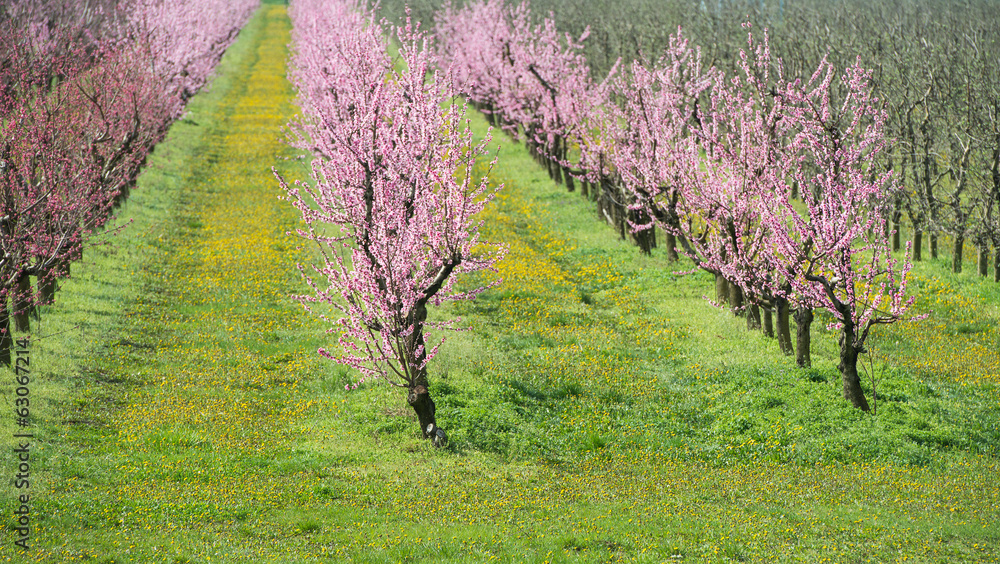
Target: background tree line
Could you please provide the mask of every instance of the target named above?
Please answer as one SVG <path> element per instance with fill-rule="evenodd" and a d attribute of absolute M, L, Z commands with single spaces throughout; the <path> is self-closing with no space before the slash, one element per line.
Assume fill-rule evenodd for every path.
<path fill-rule="evenodd" d="M 951 246 L 953 270 L 961 272 L 967 243 L 977 249 L 976 271 L 986 277 L 993 262 L 993 278 L 1000 283 L 1000 112 L 1000 4 L 986 0 L 942 0 L 930 3 L 913 0 L 819 2 L 798 0 L 698 0 L 685 2 L 640 0 L 536 0 L 530 3 L 532 17 L 538 20 L 551 16 L 560 30 L 578 38 L 590 29 L 582 50 L 594 78 L 606 76 L 619 60 L 626 65 L 635 59 L 654 60 L 664 52 L 678 27 L 701 50 L 705 65 L 732 72 L 738 65 L 737 55 L 747 40 L 740 23 L 747 21 L 770 32 L 772 53 L 783 62 L 786 76 L 807 79 L 823 56 L 837 68 L 845 68 L 857 62 L 874 70 L 873 85 L 888 114 L 887 135 L 897 142 L 880 159 L 881 165 L 896 172 L 906 190 L 900 194 L 891 212 L 894 250 L 901 250 L 904 238 L 911 240 L 913 261 L 938 257 L 942 245 Z M 443 2 L 436 0 L 388 0 L 382 3 L 383 14 L 391 19 L 403 15 L 407 4 L 412 17 L 430 28 Z"/>

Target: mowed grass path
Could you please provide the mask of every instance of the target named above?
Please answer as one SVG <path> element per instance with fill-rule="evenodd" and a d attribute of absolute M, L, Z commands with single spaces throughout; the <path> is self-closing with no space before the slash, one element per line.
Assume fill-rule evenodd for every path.
<path fill-rule="evenodd" d="M 212 89 L 198 96 L 153 157 L 124 214 L 132 221 L 109 249 L 92 250 L 35 332 L 36 420 L 33 551 L 18 554 L 5 535 L 0 562 L 469 562 L 996 561 L 1000 497 L 995 450 L 975 455 L 963 447 L 939 452 L 900 438 L 893 415 L 870 417 L 840 404 L 829 335 L 817 335 L 816 371 L 798 372 L 771 341 L 747 331 L 700 298 L 712 285 L 702 277 L 677 277 L 659 255 L 643 257 L 594 219 L 590 205 L 554 186 L 521 148 L 504 139 L 494 180 L 508 185 L 486 218 L 489 235 L 510 245 L 501 288 L 436 314 L 461 314 L 472 330 L 452 335 L 430 369 L 439 420 L 452 437 L 452 449 L 435 450 L 422 440 L 400 391 L 372 383 L 350 394 L 342 388 L 355 376 L 316 357 L 316 347 L 334 340 L 288 296 L 305 290 L 295 267 L 311 256 L 286 234 L 299 221 L 269 172 L 275 163 L 292 178 L 304 178 L 306 169 L 278 141 L 281 126 L 294 114 L 292 89 L 284 79 L 289 25 L 282 6 L 264 6 L 226 56 Z M 885 383 L 898 417 L 924 417 L 930 435 L 939 423 L 927 410 L 956 418 L 943 383 L 913 389 L 901 375 Z M 980 381 L 972 386 L 985 402 L 997 396 Z M 5 488 L 3 512 L 12 516 L 12 488 Z M 10 437 L 13 423 L 4 415 L 0 432 Z M 481 133 L 486 121 L 470 116 Z"/>

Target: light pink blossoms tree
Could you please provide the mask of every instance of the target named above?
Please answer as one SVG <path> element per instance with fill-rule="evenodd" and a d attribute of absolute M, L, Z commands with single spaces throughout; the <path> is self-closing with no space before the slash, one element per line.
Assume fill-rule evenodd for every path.
<path fill-rule="evenodd" d="M 749 52 L 741 52 L 738 76 L 714 79 L 710 106 L 699 109 L 696 120 L 687 120 L 691 110 L 660 90 L 647 88 L 642 71 L 634 86 L 624 89 L 626 120 L 635 132 L 620 145 L 631 149 L 615 156 L 622 177 L 665 229 L 677 231 L 687 253 L 699 267 L 722 277 L 754 304 L 779 310 L 779 340 L 788 352 L 787 315 L 781 316 L 781 305 L 789 302 L 810 313 L 809 319 L 799 321 L 799 364 L 808 364 L 808 325 L 813 307 L 827 309 L 841 330 L 841 371 L 844 397 L 861 410 L 869 409 L 857 373 L 857 361 L 873 326 L 902 320 L 913 299 L 905 297 L 909 263 L 898 264 L 892 256 L 887 223 L 897 187 L 891 173 L 878 168 L 877 157 L 887 144 L 883 126 L 885 117 L 867 82 L 869 74 L 857 64 L 846 71 L 838 89 L 834 69 L 824 60 L 809 81 L 784 82 L 781 63 L 771 58 L 766 35 L 758 44 L 749 35 Z M 661 102 L 660 130 L 634 126 L 653 107 L 651 98 Z M 793 198 L 792 183 L 801 186 L 802 202 Z M 664 221 L 670 206 L 676 206 L 676 221 Z M 681 135 L 683 123 L 690 131 Z"/>
<path fill-rule="evenodd" d="M 629 79 L 621 78 L 615 82 L 620 108 L 606 128 L 614 138 L 610 159 L 626 187 L 635 195 L 634 207 L 642 208 L 651 221 L 678 239 L 684 252 L 699 268 L 716 276 L 716 301 L 720 304 L 729 302 L 735 312 L 742 315 L 746 309 L 748 327 L 761 326 L 760 309 L 764 310 L 765 333 L 774 335 L 772 312 L 777 312 L 779 344 L 783 352 L 792 353 L 788 319 L 790 289 L 787 271 L 770 259 L 768 227 L 761 221 L 761 209 L 788 191 L 789 159 L 783 138 L 782 101 L 772 96 L 772 86 L 782 78 L 780 66 L 772 71 L 767 43 L 749 43 L 749 53 L 741 51 L 737 74 L 729 79 L 713 68 L 703 69 L 698 48 L 692 47 L 680 32 L 671 38 L 665 55 L 654 65 L 633 63 Z M 648 226 L 634 223 L 631 229 L 642 229 Z M 668 254 L 673 249 L 672 241 L 668 241 Z"/>
<path fill-rule="evenodd" d="M 476 156 L 486 153 L 486 140 L 476 144 L 464 118 L 465 106 L 454 105 L 453 81 L 431 70 L 433 61 L 422 34 L 408 24 L 396 30 L 405 70 L 398 70 L 386 52 L 385 29 L 352 1 L 328 5 L 318 0 L 295 2 L 291 12 L 297 49 L 291 72 L 306 118 L 290 124 L 293 145 L 314 152 L 312 183 L 283 184 L 308 226 L 299 234 L 320 244 L 324 259 L 303 274 L 316 295 L 302 298 L 305 303 L 327 303 L 342 313 L 328 332 L 340 335 L 341 355 L 322 348 L 320 354 L 361 371 L 362 381 L 376 377 L 407 391 L 407 400 L 416 413 L 422 433 L 439 446 L 446 438 L 438 425 L 430 392 L 427 366 L 443 339 L 429 342 L 428 329 L 454 328 L 458 320 L 428 321 L 429 308 L 446 300 L 472 299 L 487 287 L 458 291 L 454 286 L 456 275 L 489 269 L 503 256 L 504 248 L 480 241 L 478 215 L 501 187 L 473 177 Z"/>
<path fill-rule="evenodd" d="M 794 293 L 832 313 L 840 330 L 840 364 L 844 398 L 866 412 L 869 408 L 857 371 L 858 355 L 862 353 L 874 326 L 903 320 L 914 298 L 906 295 L 909 259 L 900 263 L 892 256 L 888 225 L 893 199 L 900 188 L 891 172 L 879 168 L 877 156 L 886 149 L 885 114 L 869 83 L 870 73 L 857 62 L 840 77 L 841 101 L 834 103 L 836 71 L 825 59 L 807 83 L 791 82 L 777 93 L 788 101 L 787 119 L 796 129 L 792 143 L 802 157 L 793 178 L 803 187 L 804 214 L 796 209 L 789 198 L 779 198 L 766 216 L 772 228 L 774 257 L 796 273 L 791 279 Z"/>

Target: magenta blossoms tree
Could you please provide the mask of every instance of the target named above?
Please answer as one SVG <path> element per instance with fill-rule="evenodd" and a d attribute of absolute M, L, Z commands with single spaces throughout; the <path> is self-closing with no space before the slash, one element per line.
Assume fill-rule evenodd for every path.
<path fill-rule="evenodd" d="M 341 355 L 321 348 L 320 354 L 361 371 L 362 379 L 379 378 L 408 391 L 407 400 L 416 412 L 423 435 L 440 444 L 445 435 L 437 426 L 434 403 L 430 396 L 427 366 L 443 339 L 428 342 L 428 329 L 452 328 L 458 320 L 429 322 L 428 307 L 446 300 L 471 299 L 487 287 L 461 292 L 454 288 L 455 275 L 493 268 L 505 249 L 480 241 L 476 216 L 500 189 L 473 177 L 476 157 L 485 153 L 485 142 L 475 143 L 465 120 L 465 107 L 453 104 L 452 80 L 431 71 L 432 59 L 421 33 L 409 25 L 395 30 L 405 70 L 396 69 L 386 51 L 384 28 L 355 2 L 326 3 L 319 0 L 302 0 L 291 5 L 295 44 L 291 77 L 298 90 L 305 118 L 290 125 L 293 145 L 314 152 L 312 183 L 283 184 L 308 227 L 300 234 L 320 244 L 324 258 L 304 275 L 316 294 L 302 300 L 330 304 L 343 314 L 329 331 L 340 334 Z"/>
<path fill-rule="evenodd" d="M 39 297 L 31 290 L 30 275 L 39 279 L 42 302 L 52 301 L 55 277 L 67 275 L 70 262 L 77 259 L 96 231 L 104 225 L 119 194 L 134 178 L 147 152 L 160 136 L 171 106 L 163 94 L 164 81 L 151 73 L 142 54 L 111 43 L 86 45 L 92 56 L 82 55 L 83 46 L 68 45 L 66 50 L 37 51 L 32 44 L 18 41 L 18 31 L 0 23 L 0 50 L 7 62 L 0 75 L 4 90 L 0 95 L 0 111 L 3 117 L 0 145 L 0 277 L 0 358 L 6 358 L 8 298 L 12 297 L 18 330 L 28 330 L 28 310 Z"/>
<path fill-rule="evenodd" d="M 8 304 L 13 297 L 14 318 L 18 330 L 28 330 L 28 310 L 37 302 L 52 303 L 56 277 L 69 275 L 69 266 L 102 229 L 136 177 L 149 150 L 161 139 L 171 121 L 179 116 L 185 99 L 204 83 L 214 65 L 259 0 L 218 0 L 207 2 L 153 0 L 136 3 L 38 0 L 17 0 L 0 12 L 0 251 L 0 361 L 6 360 L 10 341 Z M 32 290 L 31 277 L 38 279 L 39 291 Z"/>

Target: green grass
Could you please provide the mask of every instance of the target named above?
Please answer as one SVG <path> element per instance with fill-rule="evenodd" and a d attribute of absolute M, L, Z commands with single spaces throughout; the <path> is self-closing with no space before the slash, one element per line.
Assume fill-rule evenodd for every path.
<path fill-rule="evenodd" d="M 673 274 L 689 266 L 668 264 L 658 251 L 646 258 L 597 219 L 591 203 L 552 184 L 522 148 L 504 139 L 494 179 L 507 187 L 485 219 L 488 236 L 511 246 L 499 273 L 505 284 L 473 301 L 451 304 L 433 315 L 460 315 L 470 330 L 452 334 L 429 369 L 439 422 L 452 441 L 440 451 L 421 439 L 412 411 L 399 391 L 376 383 L 346 393 L 356 374 L 317 358 L 315 348 L 335 341 L 288 296 L 305 290 L 294 265 L 311 257 L 288 232 L 297 220 L 267 169 L 272 163 L 294 178 L 307 173 L 275 139 L 294 110 L 283 71 L 288 26 L 280 6 L 260 12 L 227 55 L 211 89 L 192 100 L 188 114 L 157 149 L 121 217 L 131 224 L 105 248 L 90 250 L 33 332 L 33 551 L 19 554 L 5 530 L 0 562 L 662 562 L 683 561 L 980 562 L 1000 559 L 998 460 L 1000 438 L 998 288 L 969 274 L 954 275 L 932 260 L 916 267 L 919 311 L 935 311 L 927 321 L 885 329 L 876 335 L 877 415 L 854 411 L 840 396 L 835 334 L 814 323 L 814 369 L 800 370 L 770 341 L 702 298 L 714 290 L 709 276 Z M 3 512 L 11 520 L 15 488 L 3 488 Z M 10 413 L 0 417 L 0 434 L 15 433 Z M 8 448 L 0 458 L 10 477 L 14 456 Z M 0 387 L 11 402 L 10 377 Z M 471 116 L 481 134 L 486 122 Z"/>

